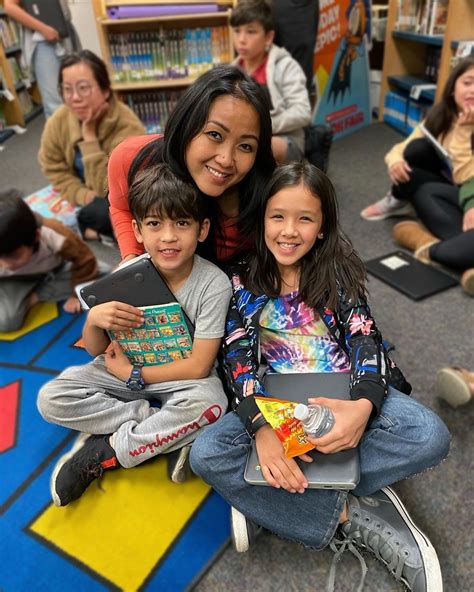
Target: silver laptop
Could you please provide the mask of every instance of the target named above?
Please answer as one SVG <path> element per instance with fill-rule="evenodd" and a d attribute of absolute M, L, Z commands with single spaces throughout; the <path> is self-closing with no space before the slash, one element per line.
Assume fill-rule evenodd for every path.
<path fill-rule="evenodd" d="M 309 397 L 318 396 L 349 400 L 349 374 L 341 373 L 304 373 L 302 374 L 267 374 L 264 380 L 264 386 L 268 395 L 274 398 L 306 403 Z M 332 454 L 323 454 L 313 450 L 308 453 L 314 459 L 312 463 L 307 463 L 295 458 L 307 479 L 309 488 L 319 488 L 351 490 L 357 486 L 360 477 L 358 449 L 351 449 Z M 248 455 L 244 476 L 245 481 L 254 485 L 268 485 L 261 472 L 254 440 Z"/>

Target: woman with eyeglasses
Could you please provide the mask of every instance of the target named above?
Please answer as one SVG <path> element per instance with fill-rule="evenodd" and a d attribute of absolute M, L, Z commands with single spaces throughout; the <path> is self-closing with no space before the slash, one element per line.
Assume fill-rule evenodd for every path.
<path fill-rule="evenodd" d="M 104 62 L 92 52 L 84 50 L 78 53 L 65 57 L 61 63 L 59 74 L 59 91 L 65 103 L 47 121 L 41 140 L 39 159 L 43 172 L 51 184 L 60 191 L 62 197 L 81 208 L 78 213 L 78 223 L 84 238 L 94 240 L 102 235 L 113 236 L 109 215 L 109 207 L 107 197 L 107 165 L 110 152 L 127 137 L 144 133 L 144 127 L 136 115 L 127 106 L 116 99 L 111 88 L 109 76 Z"/>

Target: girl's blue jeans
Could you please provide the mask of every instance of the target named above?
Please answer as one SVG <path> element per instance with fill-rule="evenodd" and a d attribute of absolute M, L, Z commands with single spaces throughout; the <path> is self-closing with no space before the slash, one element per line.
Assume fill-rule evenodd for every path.
<path fill-rule="evenodd" d="M 229 503 L 251 520 L 284 538 L 290 539 L 319 550 L 325 547 L 333 538 L 348 492 L 336 490 L 308 489 L 302 494 L 292 493 L 271 487 L 250 485 L 246 483 L 243 476 L 248 452 L 251 441 L 237 413 L 231 412 L 201 432 L 193 444 L 190 458 L 193 471 L 209 484 Z M 351 493 L 358 496 L 368 495 L 386 486 L 439 464 L 449 454 L 450 434 L 444 423 L 436 414 L 413 399 L 394 389 L 390 388 L 380 412 L 370 423 L 359 444 L 361 478 L 359 484 Z"/>

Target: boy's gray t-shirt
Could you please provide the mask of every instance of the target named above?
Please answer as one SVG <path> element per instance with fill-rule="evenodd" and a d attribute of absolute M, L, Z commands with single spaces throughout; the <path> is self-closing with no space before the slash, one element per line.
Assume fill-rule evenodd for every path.
<path fill-rule="evenodd" d="M 174 294 L 195 327 L 194 337 L 205 339 L 221 338 L 224 334 L 226 316 L 231 296 L 231 286 L 230 281 L 226 274 L 215 265 L 197 255 L 194 255 L 194 262 L 192 271 L 185 284 Z"/>

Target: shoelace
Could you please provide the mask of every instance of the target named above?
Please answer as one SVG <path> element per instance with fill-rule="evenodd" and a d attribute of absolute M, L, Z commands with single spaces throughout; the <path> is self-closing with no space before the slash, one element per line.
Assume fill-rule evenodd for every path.
<path fill-rule="evenodd" d="M 362 575 L 356 592 L 362 592 L 364 585 L 368 569 L 364 559 L 352 542 L 352 535 L 341 540 L 335 539 L 334 537 L 330 543 L 330 548 L 334 553 L 333 559 L 331 564 L 327 587 L 327 592 L 334 592 L 337 565 L 346 549 L 347 549 L 360 561 Z"/>
<path fill-rule="evenodd" d="M 339 540 L 335 538 L 330 542 L 330 548 L 335 553 L 333 559 L 330 570 L 327 588 L 327 592 L 334 592 L 335 581 L 337 564 L 347 548 L 360 562 L 362 574 L 357 592 L 362 592 L 366 576 L 368 569 L 364 559 L 353 543 L 354 539 L 361 539 L 366 549 L 373 552 L 376 558 L 386 564 L 388 569 L 398 581 L 400 581 L 407 556 L 407 552 L 396 551 L 390 543 L 378 533 L 365 528 L 359 528 L 345 536 L 343 540 Z M 389 563 L 381 554 L 382 546 L 386 544 L 392 552 L 392 557 Z M 369 534 L 373 535 L 369 541 Z"/>

